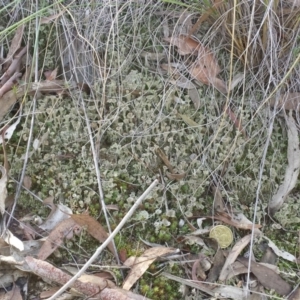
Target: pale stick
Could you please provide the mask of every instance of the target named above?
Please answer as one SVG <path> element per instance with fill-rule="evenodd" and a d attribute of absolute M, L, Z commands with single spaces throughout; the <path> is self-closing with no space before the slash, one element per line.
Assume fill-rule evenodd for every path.
<path fill-rule="evenodd" d="M 146 190 L 137 200 L 124 217 L 115 229 L 100 247 L 98 247 L 94 254 L 92 256 L 78 272 L 76 275 L 75 275 L 63 286 L 54 294 L 49 298 L 47 299 L 50 300 L 55 300 L 59 296 L 68 288 L 72 286 L 73 284 L 87 269 L 99 255 L 112 240 L 122 228 L 129 218 L 130 218 L 141 203 L 151 191 L 159 182 L 156 178 L 152 183 Z"/>

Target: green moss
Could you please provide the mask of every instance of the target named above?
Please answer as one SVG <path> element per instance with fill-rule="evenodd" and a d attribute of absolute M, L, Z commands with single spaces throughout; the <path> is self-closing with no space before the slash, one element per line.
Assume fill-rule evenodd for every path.
<path fill-rule="evenodd" d="M 166 299 L 181 299 L 182 296 L 179 291 L 179 285 L 170 280 L 169 280 L 162 276 L 154 276 L 149 273 L 147 274 L 148 273 L 144 274 L 140 280 L 139 289 L 140 293 L 145 296 L 150 297 L 155 300 L 168 298 Z M 150 282 L 153 284 L 149 285 L 149 283 Z"/>

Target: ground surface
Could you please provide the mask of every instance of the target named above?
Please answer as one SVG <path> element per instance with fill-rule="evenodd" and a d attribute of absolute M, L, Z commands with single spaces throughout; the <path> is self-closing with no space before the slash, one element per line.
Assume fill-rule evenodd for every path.
<path fill-rule="evenodd" d="M 186 66 L 179 72 L 191 80 L 186 68 L 190 62 L 165 40 L 166 35 L 186 34 L 190 24 L 197 21 L 201 7 L 190 3 L 188 7 L 167 3 L 131 1 L 118 2 L 104 1 L 100 4 L 83 1 L 79 4 L 56 4 L 50 8 L 45 4 L 44 16 L 55 16 L 48 23 L 40 25 L 39 36 L 36 41 L 33 22 L 27 21 L 22 44 L 29 42 L 32 56 L 35 41 L 38 45 L 40 80 L 45 80 L 43 71 L 58 69 L 57 79 L 88 85 L 85 89 L 76 88 L 67 92 L 43 93 L 33 107 L 32 97 L 24 97 L 22 119 L 6 147 L 11 175 L 8 185 L 9 192 L 13 194 L 23 168 L 32 181 L 30 192 L 23 189 L 19 197 L 14 216 L 20 218 L 31 212 L 44 218 L 50 213 L 33 194 L 42 199 L 53 196 L 56 203 L 61 203 L 72 209 L 73 213 L 81 213 L 86 210 L 106 228 L 106 221 L 101 209 L 100 194 L 103 188 L 105 205 L 115 205 L 118 210 L 108 210 L 109 225 L 114 229 L 136 200 L 155 179 L 159 178 L 160 182 L 122 229 L 115 240 L 116 247 L 128 256 L 140 254 L 148 247 L 140 240 L 207 255 L 213 259 L 214 251 L 192 240 L 183 241 L 181 237 L 193 231 L 189 223 L 198 230 L 197 217 L 212 216 L 214 208 L 212 185 L 218 186 L 226 203 L 252 221 L 255 213 L 255 223 L 262 225 L 261 231 L 282 249 L 298 257 L 299 204 L 299 181 L 273 219 L 269 219 L 267 205 L 284 179 L 287 163 L 287 130 L 283 113 L 279 114 L 268 106 L 262 106 L 267 91 L 256 87 L 251 73 L 246 74 L 228 97 L 213 86 L 193 80 L 195 95 L 188 89 L 175 84 L 174 73 L 165 70 L 161 64 L 180 63 Z M 198 299 L 200 292 L 190 289 L 186 290 L 178 283 L 146 273 L 134 288 L 135 292 L 153 299 Z M 195 34 L 214 54 L 221 68 L 220 77 L 228 83 L 230 67 L 234 64 L 233 75 L 244 70 L 239 59 L 230 59 L 221 34 L 213 34 L 205 22 Z M 50 257 L 56 264 L 69 263 L 84 263 L 100 244 L 83 232 L 79 237 L 67 242 L 58 257 Z M 295 286 L 298 281 L 296 264 L 279 259 L 279 265 L 289 282 Z M 165 270 L 177 276 L 188 278 L 186 271 L 177 260 L 165 263 Z M 243 127 L 243 132 L 223 110 L 228 98 L 233 111 L 238 115 Z M 100 265 L 116 264 L 112 256 L 105 251 L 96 263 Z M 235 242 L 244 237 L 245 231 L 232 227 Z M 6 8 L 6 18 L 18 15 L 18 4 L 12 9 Z M 148 271 L 154 274 L 163 267 L 157 262 Z M 207 219 L 202 226 L 208 228 L 219 221 Z M 17 107 L 1 121 L 2 126 L 11 118 Z M 24 154 L 30 150 L 29 162 L 24 167 Z M 255 255 L 262 256 L 261 248 L 253 246 Z M 33 137 L 30 148 L 26 150 L 29 135 Z M 14 33 L 5 34 L 8 45 Z M 37 148 L 32 147 L 34 140 L 40 142 Z M 34 127 L 30 128 L 33 114 L 35 116 Z M 121 283 L 120 270 L 114 269 Z M 97 177 L 95 158 L 100 171 Z M 37 8 L 27 6 L 32 12 Z M 5 156 L 1 153 L 1 163 Z"/>

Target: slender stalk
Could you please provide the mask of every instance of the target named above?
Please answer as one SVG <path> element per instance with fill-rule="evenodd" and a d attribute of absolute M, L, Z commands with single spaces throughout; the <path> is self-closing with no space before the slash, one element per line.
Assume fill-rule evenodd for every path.
<path fill-rule="evenodd" d="M 146 190 L 137 200 L 121 221 L 119 224 L 106 240 L 100 247 L 98 247 L 94 254 L 92 256 L 86 263 L 78 272 L 76 275 L 75 275 L 63 286 L 53 295 L 49 298 L 47 299 L 50 300 L 54 300 L 64 292 L 67 288 L 71 287 L 76 280 L 81 276 L 94 261 L 104 249 L 114 238 L 117 234 L 122 228 L 129 218 L 130 218 L 141 203 L 152 190 L 159 182 L 156 178 L 152 183 Z"/>

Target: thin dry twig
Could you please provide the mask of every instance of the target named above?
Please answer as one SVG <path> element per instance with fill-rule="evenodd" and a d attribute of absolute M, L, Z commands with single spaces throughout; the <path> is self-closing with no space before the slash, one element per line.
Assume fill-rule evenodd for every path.
<path fill-rule="evenodd" d="M 55 300 L 59 296 L 77 280 L 87 269 L 99 255 L 108 245 L 122 228 L 129 218 L 130 218 L 141 203 L 158 183 L 160 182 L 156 179 L 152 183 L 146 190 L 137 200 L 135 203 L 127 213 L 116 228 L 115 229 L 110 235 L 108 239 L 99 247 L 97 249 L 90 259 L 87 262 L 78 272 L 75 276 L 74 276 L 51 297 L 47 300 Z"/>

